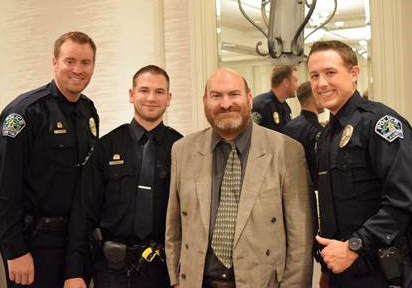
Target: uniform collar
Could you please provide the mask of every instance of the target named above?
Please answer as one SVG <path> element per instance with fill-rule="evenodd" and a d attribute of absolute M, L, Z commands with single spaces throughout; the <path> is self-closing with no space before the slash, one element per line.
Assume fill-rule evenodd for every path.
<path fill-rule="evenodd" d="M 248 147 L 248 143 L 250 142 L 252 131 L 252 121 L 249 121 L 249 122 L 246 128 L 233 142 L 235 145 L 240 154 L 244 154 L 243 153 L 246 149 Z M 211 147 L 212 151 L 214 151 L 216 147 L 219 143 L 227 143 L 225 140 L 214 131 L 213 130 L 212 136 Z"/>
<path fill-rule="evenodd" d="M 144 128 L 133 118 L 130 124 L 130 129 L 132 133 L 133 138 L 136 143 L 140 141 L 144 134 L 148 131 Z M 155 139 L 157 143 L 161 143 L 162 140 L 165 134 L 165 132 L 166 126 L 162 123 L 164 122 L 159 122 L 161 123 L 149 132 L 154 135 L 154 139 Z"/>
<path fill-rule="evenodd" d="M 301 113 L 300 114 L 306 118 L 310 120 L 316 120 L 317 122 L 318 116 L 317 118 L 317 114 L 307 110 L 301 110 Z"/>
<path fill-rule="evenodd" d="M 347 125 L 354 112 L 359 105 L 365 101 L 360 95 L 358 91 L 356 89 L 353 94 L 349 99 L 342 107 L 338 112 L 334 118 L 342 125 L 342 127 Z"/>

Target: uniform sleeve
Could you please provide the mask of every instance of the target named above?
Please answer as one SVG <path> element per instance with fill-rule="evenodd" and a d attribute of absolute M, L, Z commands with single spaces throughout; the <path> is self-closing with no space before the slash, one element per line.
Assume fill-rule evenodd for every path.
<path fill-rule="evenodd" d="M 366 252 L 373 255 L 379 247 L 393 245 L 398 238 L 404 234 L 412 214 L 412 159 L 411 128 L 405 120 L 402 124 L 402 131 L 403 137 L 397 137 L 391 143 L 389 135 L 386 139 L 376 131 L 376 123 L 382 119 L 376 120 L 370 130 L 370 141 L 368 151 L 375 171 L 382 180 L 382 191 L 376 191 L 376 193 L 381 193 L 381 199 L 380 208 L 376 214 L 368 219 L 359 230 L 354 233 L 354 235 L 362 238 Z"/>
<path fill-rule="evenodd" d="M 80 182 L 73 205 L 69 222 L 68 233 L 68 244 L 66 260 L 65 279 L 82 277 L 85 269 L 85 262 L 89 256 L 89 236 L 93 230 L 97 227 L 100 221 L 100 212 L 104 199 L 104 180 L 102 158 L 102 154 L 99 143 L 94 146 L 94 152 L 83 168 Z"/>
<path fill-rule="evenodd" d="M 23 228 L 23 213 L 22 194 L 24 173 L 28 166 L 28 156 L 30 152 L 31 146 L 30 140 L 31 136 L 32 124 L 26 115 L 22 113 L 15 113 L 10 110 L 2 115 L 1 120 L 2 129 L 0 137 L 0 240 L 4 259 L 8 260 L 17 258 L 29 252 L 29 249 L 24 237 Z"/>

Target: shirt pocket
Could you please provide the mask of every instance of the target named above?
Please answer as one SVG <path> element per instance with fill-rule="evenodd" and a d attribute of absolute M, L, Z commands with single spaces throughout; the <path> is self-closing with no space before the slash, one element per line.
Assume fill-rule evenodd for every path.
<path fill-rule="evenodd" d="M 135 174 L 135 169 L 133 165 L 127 165 L 127 162 L 124 164 L 108 166 L 106 173 L 107 182 L 106 189 L 106 196 L 109 203 L 110 201 L 119 202 L 129 201 L 132 199 L 131 194 L 135 194 L 137 190 L 137 186 Z"/>
<path fill-rule="evenodd" d="M 55 171 L 68 170 L 75 168 L 78 164 L 77 157 L 77 151 L 76 146 L 75 139 L 68 135 L 53 135 L 45 138 L 46 154 L 45 156 L 49 163 L 54 166 Z"/>

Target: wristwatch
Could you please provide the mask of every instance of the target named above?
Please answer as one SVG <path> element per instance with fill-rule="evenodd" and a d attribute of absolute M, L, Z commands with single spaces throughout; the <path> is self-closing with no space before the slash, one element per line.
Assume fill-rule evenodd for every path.
<path fill-rule="evenodd" d="M 358 254 L 361 254 L 363 251 L 363 246 L 362 239 L 358 237 L 352 237 L 348 239 L 349 243 L 349 249 L 354 252 Z"/>

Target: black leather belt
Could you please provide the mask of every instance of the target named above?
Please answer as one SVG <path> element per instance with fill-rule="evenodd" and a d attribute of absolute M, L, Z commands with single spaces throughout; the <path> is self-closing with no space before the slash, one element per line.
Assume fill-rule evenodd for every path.
<path fill-rule="evenodd" d="M 36 231 L 53 232 L 66 232 L 67 230 L 67 221 L 65 218 L 61 217 L 52 217 L 54 218 L 46 217 L 41 217 L 35 221 L 35 225 L 34 226 Z"/>

